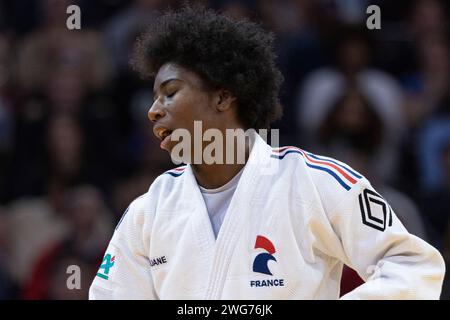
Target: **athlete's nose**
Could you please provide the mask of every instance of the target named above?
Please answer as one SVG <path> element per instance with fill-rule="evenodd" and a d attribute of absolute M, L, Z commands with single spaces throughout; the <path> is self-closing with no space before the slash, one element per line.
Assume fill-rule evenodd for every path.
<path fill-rule="evenodd" d="M 151 107 L 148 112 L 148 117 L 151 122 L 155 122 L 159 120 L 161 118 L 165 116 L 165 113 L 161 104 L 156 100 Z"/>

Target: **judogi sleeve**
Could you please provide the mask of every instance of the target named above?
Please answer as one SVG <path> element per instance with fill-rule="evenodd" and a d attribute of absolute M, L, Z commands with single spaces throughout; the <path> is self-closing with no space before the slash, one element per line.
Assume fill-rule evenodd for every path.
<path fill-rule="evenodd" d="M 150 215 L 146 214 L 145 209 L 145 204 L 146 194 L 133 201 L 123 215 L 117 226 L 112 238 L 109 244 L 101 265 L 89 290 L 89 300 L 96 300 L 125 299 L 158 299 L 154 290 L 148 256 L 148 249 L 150 241 L 150 237 L 146 230 L 150 230 L 149 225 Z"/>
<path fill-rule="evenodd" d="M 409 233 L 402 224 L 386 201 L 375 191 L 367 180 L 363 179 L 337 204 L 328 216 L 329 224 L 328 228 L 334 235 L 325 237 L 327 249 L 339 259 L 358 272 L 365 283 L 342 297 L 342 299 L 439 299 L 445 272 L 445 265 L 441 254 L 433 247 L 421 239 Z"/>

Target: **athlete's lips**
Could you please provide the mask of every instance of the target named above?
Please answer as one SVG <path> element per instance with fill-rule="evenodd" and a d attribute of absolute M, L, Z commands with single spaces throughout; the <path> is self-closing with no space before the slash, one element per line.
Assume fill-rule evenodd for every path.
<path fill-rule="evenodd" d="M 157 126 L 155 125 L 153 129 L 153 132 L 156 137 L 162 141 L 173 132 L 169 129 L 165 127 L 161 126 Z"/>

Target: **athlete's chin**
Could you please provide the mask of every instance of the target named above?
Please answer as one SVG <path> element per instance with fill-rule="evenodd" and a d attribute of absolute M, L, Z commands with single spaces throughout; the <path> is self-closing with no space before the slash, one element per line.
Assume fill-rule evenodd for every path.
<path fill-rule="evenodd" d="M 168 135 L 162 140 L 160 144 L 160 148 L 169 152 L 170 153 L 173 147 L 173 141 L 171 141 L 171 135 L 172 134 Z"/>

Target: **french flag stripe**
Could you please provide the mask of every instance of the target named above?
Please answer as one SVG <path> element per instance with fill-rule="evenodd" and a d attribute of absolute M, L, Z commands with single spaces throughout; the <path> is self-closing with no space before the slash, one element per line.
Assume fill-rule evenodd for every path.
<path fill-rule="evenodd" d="M 318 160 L 327 161 L 335 164 L 348 172 L 358 179 L 360 179 L 363 177 L 357 173 L 349 168 L 341 164 L 340 164 L 333 160 L 328 158 L 320 157 L 316 155 L 310 154 L 312 153 L 307 153 L 309 156 L 313 158 Z"/>
<path fill-rule="evenodd" d="M 181 176 L 184 172 L 184 171 L 179 173 L 175 173 L 175 172 L 170 171 L 165 173 L 168 174 L 174 177 L 176 177 Z"/>
<path fill-rule="evenodd" d="M 338 172 L 350 182 L 350 183 L 355 184 L 357 181 L 352 177 L 336 165 L 327 161 L 315 160 L 307 154 L 304 151 L 303 153 L 304 155 L 308 161 L 316 165 L 321 165 L 333 168 L 335 170 Z"/>
<path fill-rule="evenodd" d="M 328 173 L 334 177 L 341 185 L 343 187 L 348 191 L 352 188 L 344 182 L 337 174 L 330 169 L 323 167 L 318 166 L 310 164 L 311 163 L 306 162 L 306 165 L 311 168 L 324 171 Z"/>
<path fill-rule="evenodd" d="M 350 185 L 358 183 L 357 182 L 354 177 L 359 178 L 363 178 L 362 177 L 348 168 L 330 159 L 318 157 L 301 149 L 291 146 L 273 149 L 273 153 L 270 157 L 282 160 L 287 154 L 294 153 L 300 154 L 304 157 L 306 165 L 310 168 L 323 171 L 329 174 L 334 177 L 339 184 L 347 190 L 351 189 Z M 350 176 L 352 175 L 355 177 Z"/>
<path fill-rule="evenodd" d="M 321 157 L 315 155 L 298 148 L 290 146 L 286 147 L 279 148 L 272 150 L 276 153 L 281 153 L 286 150 L 289 150 L 283 154 L 291 153 L 292 150 L 297 150 L 301 152 L 305 157 L 309 161 L 310 161 L 314 164 L 321 165 L 325 165 L 331 167 L 337 171 L 351 183 L 354 184 L 356 183 L 356 180 L 348 174 L 352 174 L 355 178 L 360 179 L 363 177 L 357 173 L 349 168 L 329 158 Z M 280 159 L 281 159 L 285 156 L 283 155 Z M 343 171 L 344 169 L 347 173 Z"/>
<path fill-rule="evenodd" d="M 287 149 L 297 150 L 301 150 L 299 148 L 291 146 L 284 146 L 286 147 L 275 148 L 274 147 L 273 152 L 280 153 Z"/>
<path fill-rule="evenodd" d="M 165 173 L 170 175 L 174 177 L 176 177 L 180 176 L 184 173 L 186 166 L 182 166 L 184 167 L 180 167 L 172 169 L 166 172 Z"/>
<path fill-rule="evenodd" d="M 278 154 L 272 154 L 271 157 L 274 158 L 280 159 L 280 160 L 284 158 L 287 154 L 292 153 L 296 153 L 302 155 L 302 153 L 298 150 L 296 150 L 292 149 L 287 151 L 283 154 L 282 155 Z"/>

